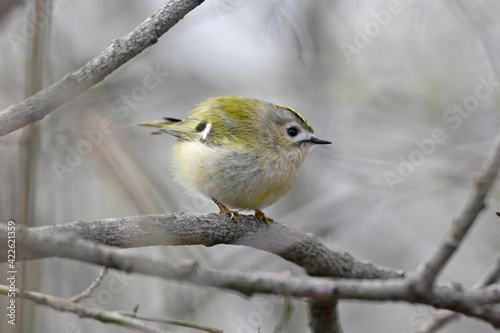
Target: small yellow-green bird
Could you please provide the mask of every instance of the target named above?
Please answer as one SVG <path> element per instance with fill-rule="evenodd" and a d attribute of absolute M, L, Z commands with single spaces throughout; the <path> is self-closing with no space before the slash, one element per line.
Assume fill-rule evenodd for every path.
<path fill-rule="evenodd" d="M 220 213 L 229 215 L 234 222 L 241 221 L 241 215 L 235 210 L 255 210 L 255 217 L 268 223 L 275 222 L 260 210 L 272 204 L 289 191 L 295 180 L 298 170 L 307 155 L 316 144 L 331 144 L 331 142 L 317 138 L 308 122 L 297 112 L 290 108 L 246 97 L 227 96 L 211 98 L 197 106 L 185 120 L 166 118 L 162 121 L 146 122 L 139 125 L 160 128 L 152 134 L 168 133 L 178 139 L 173 158 L 177 179 L 191 192 L 200 193 L 213 200 L 220 209 Z"/>

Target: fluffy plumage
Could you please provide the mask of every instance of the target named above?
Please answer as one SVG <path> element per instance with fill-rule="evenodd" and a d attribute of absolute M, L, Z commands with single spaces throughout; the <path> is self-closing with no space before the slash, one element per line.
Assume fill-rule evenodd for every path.
<path fill-rule="evenodd" d="M 307 154 L 315 144 L 326 144 L 331 142 L 315 138 L 311 127 L 303 117 L 292 109 L 254 99 L 234 96 L 212 98 L 202 103 L 184 120 L 166 118 L 162 121 L 144 123 L 139 125 L 160 128 L 156 133 L 167 133 L 179 139 L 174 154 L 174 161 L 177 177 L 189 190 L 199 192 L 215 201 L 221 209 L 221 213 L 231 213 L 233 220 L 240 215 L 227 209 L 224 205 L 237 209 L 256 209 L 256 216 L 268 222 L 273 220 L 266 217 L 260 210 L 274 203 L 290 189 L 294 182 L 297 173 Z"/>

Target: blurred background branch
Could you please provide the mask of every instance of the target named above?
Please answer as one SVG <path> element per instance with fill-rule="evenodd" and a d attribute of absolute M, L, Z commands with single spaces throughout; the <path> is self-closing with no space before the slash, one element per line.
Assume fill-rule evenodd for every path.
<path fill-rule="evenodd" d="M 43 118 L 52 111 L 76 97 L 101 81 L 107 76 L 148 47 L 156 43 L 158 39 L 193 9 L 203 2 L 203 0 L 191 0 L 187 1 L 169 0 L 159 10 L 126 36 L 120 39 L 115 39 L 112 44 L 99 55 L 71 74 L 65 76 L 60 80 L 23 101 L 0 111 L 0 137 Z"/>
<path fill-rule="evenodd" d="M 0 3 L 0 21 L 4 15 L 5 16 L 6 16 L 13 10 L 18 6 L 19 6 L 22 4 L 22 0 L 5 0 Z"/>
<path fill-rule="evenodd" d="M 445 266 L 461 245 L 465 237 L 480 213 L 486 206 L 487 197 L 494 185 L 500 168 L 500 131 L 497 136 L 495 144 L 477 177 L 472 191 L 467 202 L 459 215 L 454 219 L 448 232 L 441 243 L 436 247 L 435 251 L 419 264 L 411 278 L 415 280 L 415 292 L 425 292 L 426 289 L 430 289 L 438 276 L 441 273 Z"/>
<path fill-rule="evenodd" d="M 460 314 L 452 311 L 444 310 L 435 314 L 434 320 L 418 330 L 418 333 L 430 333 L 437 332 L 441 328 L 442 328 L 451 321 L 458 318 Z M 484 273 L 476 284 L 474 284 L 472 288 L 483 288 L 490 285 L 494 284 L 498 282 L 500 278 L 500 255 L 497 255 L 488 270 Z"/>

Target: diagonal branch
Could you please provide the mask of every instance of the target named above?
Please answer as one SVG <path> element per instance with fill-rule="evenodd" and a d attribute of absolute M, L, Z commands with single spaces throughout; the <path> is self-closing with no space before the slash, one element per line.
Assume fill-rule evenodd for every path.
<path fill-rule="evenodd" d="M 65 76 L 57 82 L 33 95 L 22 102 L 15 104 L 0 112 L 0 137 L 29 124 L 42 119 L 49 113 L 65 103 L 73 99 L 94 85 L 101 81 L 115 70 L 150 46 L 156 43 L 159 38 L 184 17 L 188 13 L 202 3 L 204 0 L 170 0 L 154 14 L 123 38 L 114 40 L 110 46 L 99 55 L 71 74 Z"/>
<path fill-rule="evenodd" d="M 437 277 L 460 245 L 481 211 L 486 207 L 485 202 L 488 194 L 493 186 L 500 167 L 500 133 L 496 140 L 495 145 L 488 158 L 485 162 L 477 177 L 473 191 L 459 216 L 453 222 L 448 232 L 443 240 L 431 255 L 426 259 L 416 268 L 412 278 L 415 282 L 414 288 L 416 293 L 421 293 L 431 288 Z"/>
<path fill-rule="evenodd" d="M 211 333 L 222 333 L 222 330 L 212 327 L 192 323 L 180 320 L 154 317 L 140 314 L 136 312 L 116 311 L 110 311 L 93 309 L 82 305 L 76 304 L 79 300 L 74 298 L 67 300 L 57 297 L 37 292 L 22 290 L 18 288 L 13 289 L 4 285 L 0 285 L 0 294 L 7 295 L 14 291 L 16 298 L 27 299 L 63 312 L 71 312 L 85 318 L 92 318 L 105 323 L 113 323 L 118 325 L 137 329 L 143 332 L 152 333 L 171 332 L 159 329 L 143 322 L 143 321 L 187 327 Z M 107 272 L 106 267 L 97 279 L 102 279 Z M 84 297 L 88 297 L 86 294 Z"/>
<path fill-rule="evenodd" d="M 182 320 L 170 319 L 159 318 L 140 314 L 133 312 L 120 311 L 119 313 L 123 315 L 132 317 L 146 321 L 166 324 L 179 326 L 186 327 L 207 332 L 212 333 L 223 333 L 223 331 L 217 328 L 188 322 Z"/>
<path fill-rule="evenodd" d="M 16 298 L 22 298 L 31 300 L 39 304 L 51 307 L 53 309 L 65 312 L 72 312 L 83 318 L 93 318 L 108 323 L 114 323 L 114 324 L 130 328 L 134 328 L 142 332 L 151 333 L 161 333 L 165 331 L 146 323 L 145 323 L 138 319 L 115 312 L 111 311 L 92 309 L 70 301 L 68 300 L 53 296 L 31 291 L 24 291 L 17 288 L 15 290 Z M 0 285 L 0 294 L 4 294 L 7 295 L 10 291 L 9 287 L 4 285 Z"/>
<path fill-rule="evenodd" d="M 99 275 L 86 290 L 70 298 L 69 301 L 76 303 L 77 303 L 83 299 L 90 297 L 90 296 L 94 290 L 100 286 L 105 277 L 108 273 L 108 267 L 104 267 Z"/>

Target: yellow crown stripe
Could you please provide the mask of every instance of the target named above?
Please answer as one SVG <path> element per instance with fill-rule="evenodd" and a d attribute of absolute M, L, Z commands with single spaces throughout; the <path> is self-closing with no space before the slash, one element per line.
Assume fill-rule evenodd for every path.
<path fill-rule="evenodd" d="M 287 110 L 291 112 L 298 118 L 309 128 L 311 128 L 310 124 L 309 124 L 305 118 L 293 109 L 289 107 L 278 105 L 277 106 L 283 109 Z"/>

